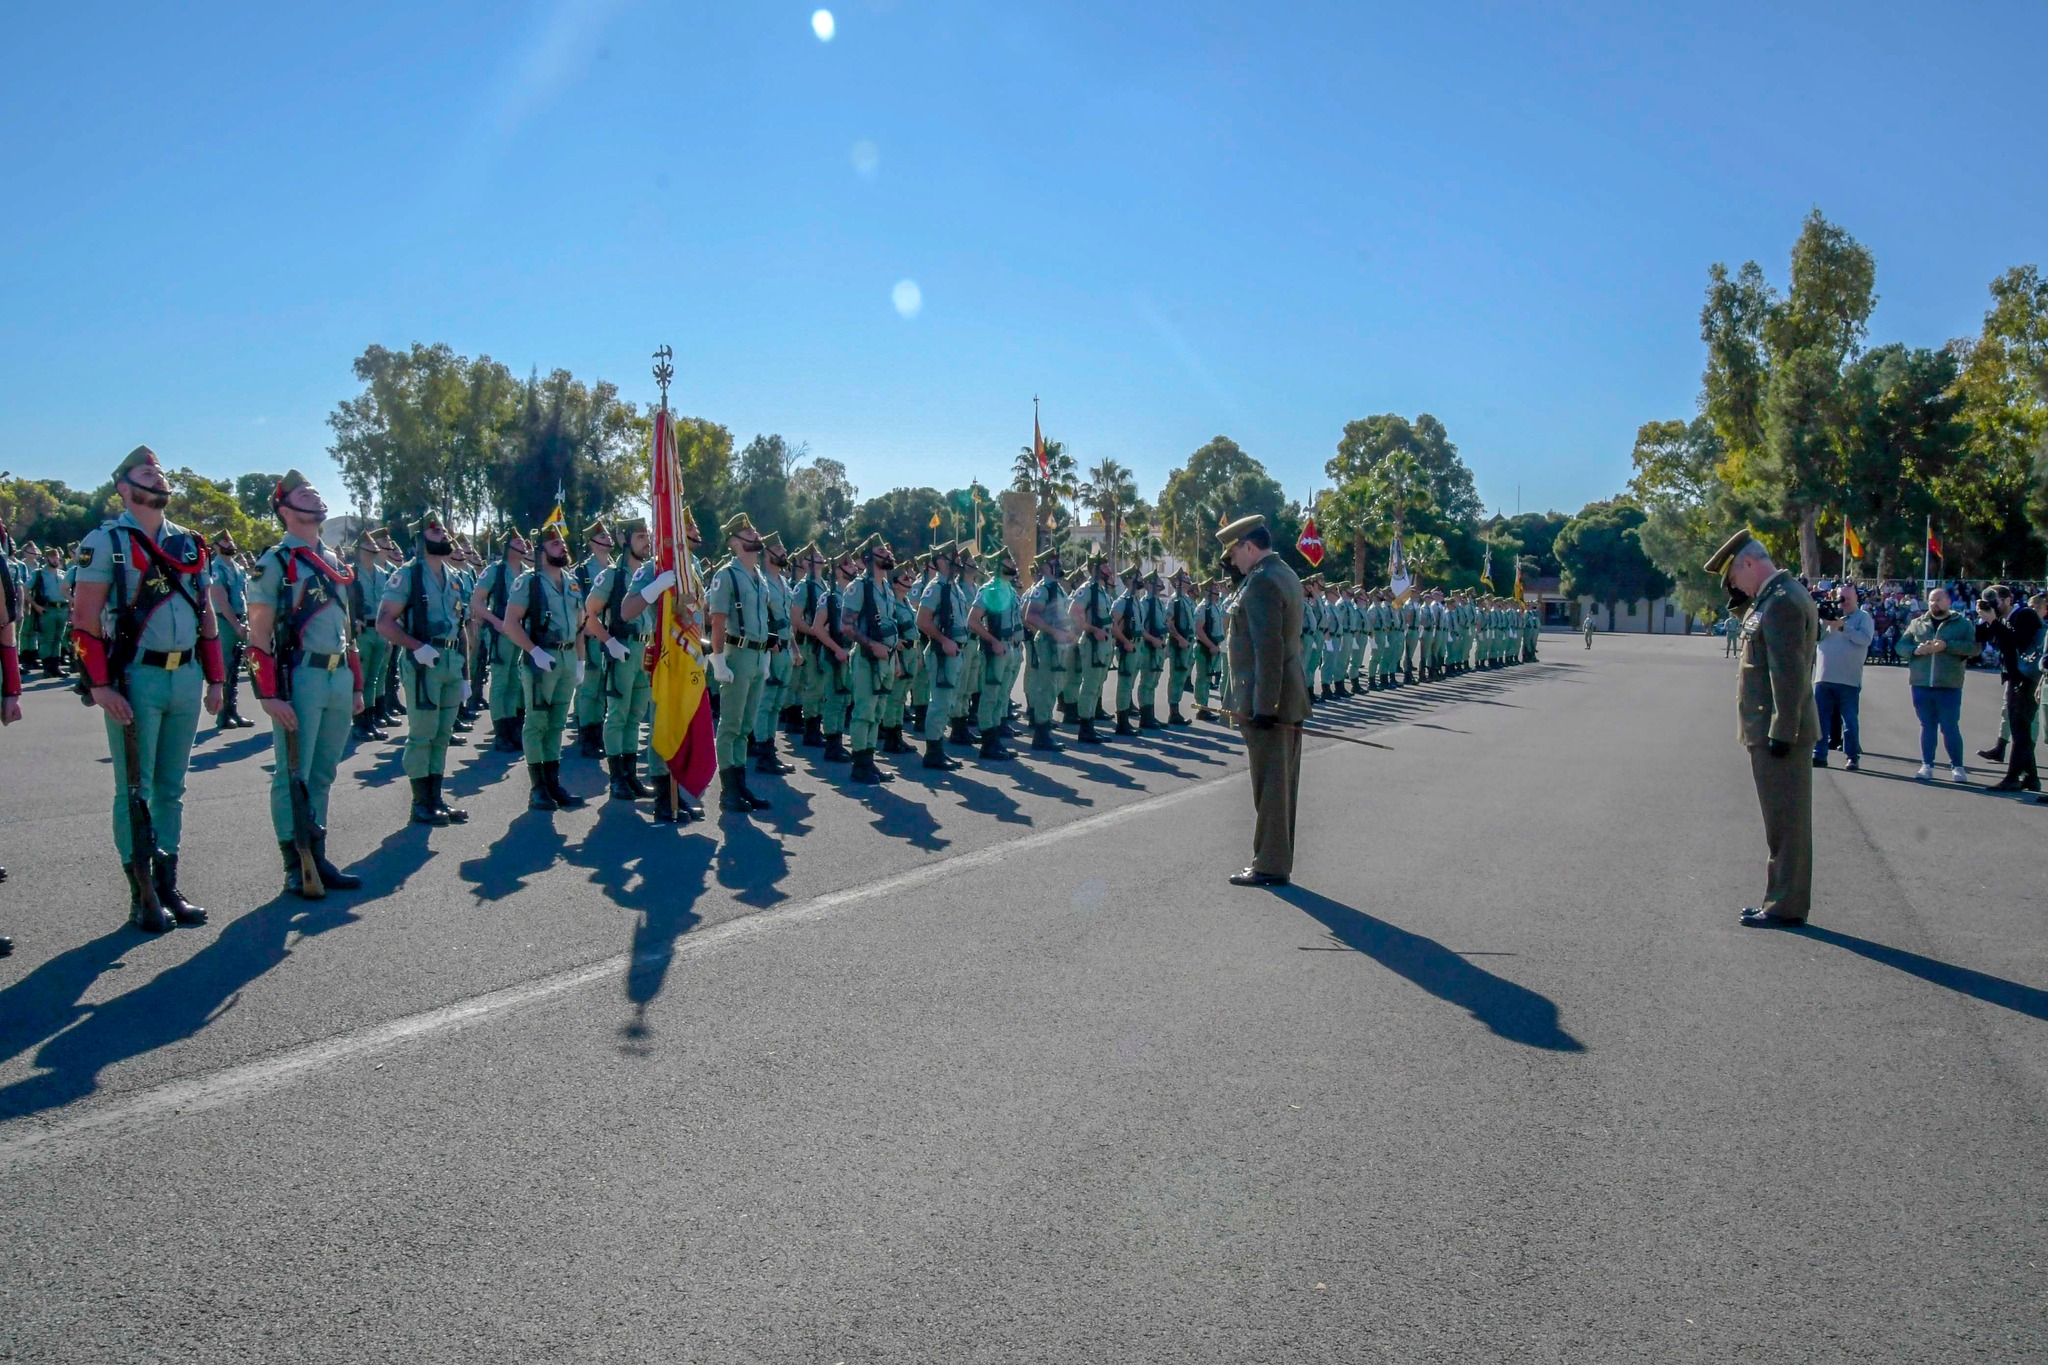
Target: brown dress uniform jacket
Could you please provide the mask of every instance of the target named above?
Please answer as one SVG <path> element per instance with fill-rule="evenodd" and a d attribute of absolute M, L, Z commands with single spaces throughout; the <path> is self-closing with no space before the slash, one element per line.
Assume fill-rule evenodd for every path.
<path fill-rule="evenodd" d="M 1820 735 L 1812 679 L 1819 625 L 1816 608 L 1807 590 L 1782 569 L 1761 588 L 1743 625 L 1738 703 L 1740 740 L 1749 751 L 1769 849 L 1767 892 L 1762 908 L 1776 916 L 1804 921 L 1810 912 L 1812 880 L 1812 747 Z M 1772 756 L 1768 746 L 1774 740 L 1790 747 L 1784 756 Z"/>
<path fill-rule="evenodd" d="M 1268 555 L 1246 575 L 1230 618 L 1228 645 L 1233 689 L 1232 702 L 1247 748 L 1255 811 L 1253 871 L 1291 878 L 1302 737 L 1300 724 L 1311 712 L 1302 654 L 1303 592 L 1299 577 L 1276 555 Z M 1256 716 L 1276 717 L 1278 724 L 1262 729 L 1253 723 Z"/>

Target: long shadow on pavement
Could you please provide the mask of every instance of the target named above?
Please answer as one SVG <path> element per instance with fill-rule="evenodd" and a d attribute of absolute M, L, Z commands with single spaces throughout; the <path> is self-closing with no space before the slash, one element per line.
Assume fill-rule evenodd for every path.
<path fill-rule="evenodd" d="M 1463 1008 L 1496 1035 L 1525 1046 L 1561 1052 L 1582 1052 L 1586 1047 L 1561 1027 L 1557 1005 L 1539 993 L 1485 971 L 1432 939 L 1407 931 L 1297 885 L 1278 888 L 1274 895 L 1322 922 L 1339 942 L 1371 958 L 1435 996 Z"/>
<path fill-rule="evenodd" d="M 1830 929 L 1809 924 L 1786 932 L 1835 946 L 1942 987 L 2043 1021 L 2048 1021 L 2048 991 L 2036 988 Z"/>

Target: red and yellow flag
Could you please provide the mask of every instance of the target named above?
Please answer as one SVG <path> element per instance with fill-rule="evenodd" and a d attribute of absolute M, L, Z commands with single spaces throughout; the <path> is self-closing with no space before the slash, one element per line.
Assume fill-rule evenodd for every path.
<path fill-rule="evenodd" d="M 696 797 L 706 789 L 716 768 L 714 730 L 706 690 L 704 666 L 698 652 L 698 611 L 703 598 L 685 536 L 686 507 L 671 417 L 665 406 L 656 412 L 651 455 L 654 554 L 657 572 L 675 570 L 677 585 L 663 593 L 659 602 L 658 626 L 645 655 L 650 674 L 653 711 L 652 746 L 676 784 Z"/>

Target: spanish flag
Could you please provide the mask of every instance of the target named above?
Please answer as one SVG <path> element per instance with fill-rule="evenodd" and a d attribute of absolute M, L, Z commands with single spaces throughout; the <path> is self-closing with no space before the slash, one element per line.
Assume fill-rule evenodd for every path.
<path fill-rule="evenodd" d="M 697 614 L 702 595 L 685 538 L 686 508 L 671 416 L 665 406 L 656 413 L 651 458 L 656 572 L 674 570 L 679 581 L 659 599 L 658 628 L 649 644 L 645 660 L 650 672 L 653 710 L 652 747 L 677 785 L 695 796 L 705 791 L 716 768 L 714 730 L 706 694 L 705 673 L 697 642 Z"/>
<path fill-rule="evenodd" d="M 1865 557 L 1864 546 L 1849 524 L 1845 520 L 1844 531 L 1844 541 L 1845 551 L 1849 559 L 1859 561 Z"/>
<path fill-rule="evenodd" d="M 1521 558 L 1518 553 L 1516 561 L 1516 566 L 1513 590 L 1513 600 L 1519 605 L 1526 605 Z"/>

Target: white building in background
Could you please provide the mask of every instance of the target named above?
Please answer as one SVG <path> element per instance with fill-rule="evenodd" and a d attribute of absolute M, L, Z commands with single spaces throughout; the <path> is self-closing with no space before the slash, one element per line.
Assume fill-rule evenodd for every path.
<path fill-rule="evenodd" d="M 1698 633 L 1700 627 L 1693 617 L 1678 605 L 1675 598 L 1638 599 L 1626 602 L 1616 602 L 1611 620 L 1605 604 L 1588 597 L 1577 598 L 1572 624 L 1579 627 L 1590 617 L 1596 630 L 1604 632 L 1682 634 Z"/>

